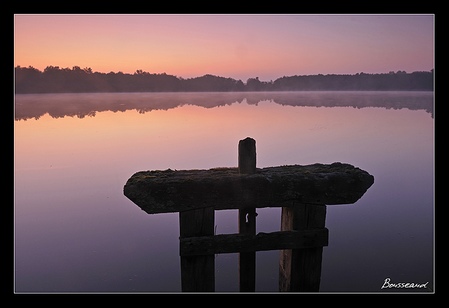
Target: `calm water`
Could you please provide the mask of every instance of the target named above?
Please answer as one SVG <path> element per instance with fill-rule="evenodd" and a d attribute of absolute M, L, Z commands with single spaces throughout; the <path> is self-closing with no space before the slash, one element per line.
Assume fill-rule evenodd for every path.
<path fill-rule="evenodd" d="M 248 136 L 256 139 L 258 167 L 298 164 L 345 162 L 366 170 L 375 177 L 375 182 L 360 200 L 350 205 L 328 206 L 326 224 L 329 231 L 329 245 L 323 249 L 320 292 L 404 292 L 404 289 L 381 289 L 387 277 L 392 282 L 427 283 L 428 289 L 412 289 L 411 292 L 426 292 L 434 289 L 434 224 L 434 139 L 433 92 L 291 92 L 287 93 L 154 93 L 17 95 L 15 99 L 16 112 L 15 131 L 15 292 L 181 292 L 178 214 L 147 215 L 123 195 L 123 187 L 129 177 L 137 171 L 173 169 L 202 169 L 237 166 L 237 141 Z M 278 292 L 279 251 L 257 252 L 256 292 Z M 238 254 L 219 254 L 215 260 L 216 292 L 238 292 Z M 257 232 L 280 231 L 280 208 L 258 209 Z M 217 211 L 216 216 L 216 233 L 237 233 L 237 211 Z"/>

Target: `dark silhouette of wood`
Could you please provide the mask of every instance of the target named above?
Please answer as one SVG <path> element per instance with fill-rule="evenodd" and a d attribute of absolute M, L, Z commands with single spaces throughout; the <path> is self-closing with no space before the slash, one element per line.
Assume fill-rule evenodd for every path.
<path fill-rule="evenodd" d="M 124 194 L 146 212 L 150 214 L 158 213 L 179 212 L 180 232 L 181 283 L 183 291 L 210 292 L 215 291 L 215 254 L 239 252 L 239 278 L 240 292 L 255 292 L 255 278 L 256 252 L 264 250 L 281 250 L 279 264 L 279 291 L 319 292 L 323 246 L 328 246 L 328 231 L 325 227 L 326 204 L 350 204 L 356 202 L 374 182 L 374 177 L 365 171 L 348 164 L 334 163 L 329 165 L 315 164 L 306 166 L 294 165 L 256 169 L 256 158 L 255 140 L 249 137 L 239 142 L 238 168 L 216 168 L 208 170 L 158 171 L 144 171 L 135 173 L 125 184 Z M 282 206 L 281 231 L 256 234 L 256 208 Z M 222 209 L 238 209 L 239 234 L 214 235 L 214 211 Z"/>
<path fill-rule="evenodd" d="M 182 290 L 188 292 L 204 291 L 209 292 L 215 292 L 215 254 L 211 253 L 203 253 L 202 255 L 196 256 L 187 256 L 181 255 L 181 280 Z M 191 237 L 214 235 L 214 209 L 210 207 L 206 208 L 198 209 L 180 212 L 179 216 L 180 230 L 180 240 Z"/>
<path fill-rule="evenodd" d="M 297 230 L 285 231 L 279 231 L 266 233 L 260 232 L 255 235 L 238 233 L 234 234 L 221 234 L 210 236 L 185 237 L 180 239 L 180 252 L 181 256 L 191 256 L 209 254 L 234 253 L 242 252 L 259 251 L 320 247 L 328 245 L 328 228 L 318 228 L 316 229 Z"/>
<path fill-rule="evenodd" d="M 239 141 L 238 148 L 238 168 L 240 174 L 254 174 L 256 171 L 256 141 L 249 137 Z"/>
<path fill-rule="evenodd" d="M 258 208 L 291 206 L 298 203 L 307 204 L 329 205 L 336 204 L 352 204 L 358 200 L 374 182 L 374 177 L 367 172 L 351 165 L 337 162 L 330 164 L 297 165 L 261 168 L 257 168 L 254 174 L 240 174 L 237 168 L 216 168 L 208 170 L 186 170 L 144 171 L 138 172 L 130 177 L 124 187 L 124 194 L 148 214 L 159 213 L 178 212 L 212 206 L 216 210 L 256 207 Z"/>
<path fill-rule="evenodd" d="M 280 254 L 279 275 L 279 290 L 288 292 L 297 291 L 314 292 L 319 291 L 321 273 L 322 253 L 323 247 L 303 247 L 287 250 L 281 250 Z M 325 228 L 326 206 L 310 205 L 303 204 L 293 207 L 282 207 L 281 226 L 281 231 L 294 230 L 303 231 L 310 230 Z"/>
<path fill-rule="evenodd" d="M 239 281 L 240 291 L 245 292 L 255 292 L 256 260 L 256 251 L 251 251 L 247 252 L 239 252 Z M 248 138 L 239 141 L 238 148 L 238 168 L 240 174 L 254 174 L 256 171 L 256 143 L 254 139 L 248 137 Z M 239 209 L 239 233 L 254 236 L 256 233 L 256 212 L 255 205 Z"/>

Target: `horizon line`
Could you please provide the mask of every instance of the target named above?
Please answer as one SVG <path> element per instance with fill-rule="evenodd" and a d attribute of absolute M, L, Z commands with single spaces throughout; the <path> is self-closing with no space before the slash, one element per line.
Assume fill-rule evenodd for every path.
<path fill-rule="evenodd" d="M 193 77 L 184 77 L 172 74 L 165 72 L 160 73 L 154 72 L 149 72 L 141 69 L 137 69 L 132 73 L 120 71 L 112 71 L 107 72 L 95 71 L 90 67 L 83 67 L 75 65 L 71 67 L 64 67 L 56 65 L 47 65 L 43 71 L 31 65 L 25 66 L 18 65 L 13 68 L 15 69 L 19 68 L 30 69 L 34 69 L 44 74 L 45 69 L 51 67 L 60 69 L 61 70 L 68 70 L 72 71 L 76 68 L 85 71 L 91 71 L 91 73 L 108 74 L 113 73 L 115 74 L 134 75 L 138 74 L 138 71 L 141 71 L 141 74 L 164 75 L 174 76 L 174 77 L 185 80 L 198 78 L 208 76 L 223 78 L 228 78 L 244 82 L 242 79 L 237 79 L 233 77 L 228 77 L 207 73 L 199 76 Z M 250 79 L 256 79 L 262 82 L 268 82 L 282 78 L 287 77 L 306 76 L 304 77 L 311 76 L 354 76 L 362 74 L 373 75 L 392 74 L 403 73 L 410 74 L 418 72 L 434 72 L 434 67 L 429 70 L 421 70 L 410 72 L 403 70 L 396 70 L 398 71 L 391 70 L 388 72 L 382 72 L 370 73 L 361 71 L 356 73 L 327 73 L 305 74 L 286 75 L 278 77 L 269 81 L 260 80 L 258 76 L 252 77 L 247 78 L 247 82 Z"/>

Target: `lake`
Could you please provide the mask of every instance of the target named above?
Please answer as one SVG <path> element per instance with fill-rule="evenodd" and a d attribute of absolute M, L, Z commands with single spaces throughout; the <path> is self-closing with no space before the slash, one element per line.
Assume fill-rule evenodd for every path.
<path fill-rule="evenodd" d="M 181 292 L 178 213 L 148 215 L 122 194 L 125 183 L 136 171 L 203 169 L 237 166 L 238 141 L 249 136 L 256 140 L 258 168 L 285 165 L 343 162 L 359 167 L 374 176 L 374 183 L 355 204 L 327 206 L 326 226 L 329 230 L 329 245 L 323 248 L 320 293 L 432 292 L 434 288 L 434 92 L 253 92 L 221 93 L 104 93 L 82 94 L 24 94 L 15 96 L 14 149 L 14 287 L 15 293 L 84 293 Z M 278 292 L 279 251 L 261 251 L 256 253 L 256 292 Z M 239 292 L 238 253 L 215 255 L 215 292 Z M 280 208 L 257 209 L 257 232 L 280 231 Z M 238 233 L 238 214 L 234 209 L 215 212 L 215 234 Z M 425 284 L 425 288 L 404 288 L 400 283 Z M 386 281 L 397 286 L 384 287 Z"/>

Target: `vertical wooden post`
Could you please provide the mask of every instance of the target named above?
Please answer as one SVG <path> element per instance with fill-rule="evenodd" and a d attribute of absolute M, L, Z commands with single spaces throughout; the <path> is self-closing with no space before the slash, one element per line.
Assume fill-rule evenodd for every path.
<path fill-rule="evenodd" d="M 210 255 L 190 256 L 181 256 L 181 286 L 183 292 L 215 292 L 215 254 Z M 214 235 L 214 208 L 211 207 L 194 210 L 184 211 L 179 213 L 180 233 L 180 237 L 187 237 L 209 235 Z"/>
<path fill-rule="evenodd" d="M 255 292 L 256 252 L 254 251 L 250 252 L 239 253 L 239 284 L 241 292 Z M 240 174 L 254 174 L 256 171 L 256 151 L 255 140 L 249 137 L 239 141 L 238 150 L 238 166 Z M 256 215 L 255 207 L 248 207 L 239 209 L 239 233 L 255 235 L 256 233 Z"/>
<path fill-rule="evenodd" d="M 255 292 L 256 261 L 256 254 L 255 250 L 250 252 L 239 252 L 239 284 L 241 292 Z M 246 208 L 242 209 L 239 209 L 239 234 L 248 234 L 255 235 L 256 231 L 255 208 Z"/>
<path fill-rule="evenodd" d="M 291 291 L 314 292 L 319 291 L 321 274 L 322 255 L 323 247 L 308 248 L 285 250 L 281 250 L 280 254 L 279 273 L 279 291 Z M 293 230 L 301 230 L 321 228 L 325 228 L 326 205 L 314 205 L 300 204 L 293 207 L 282 207 L 281 228 L 282 231 Z"/>
<path fill-rule="evenodd" d="M 254 174 L 256 170 L 256 141 L 249 137 L 239 141 L 238 148 L 238 168 L 240 174 Z"/>

